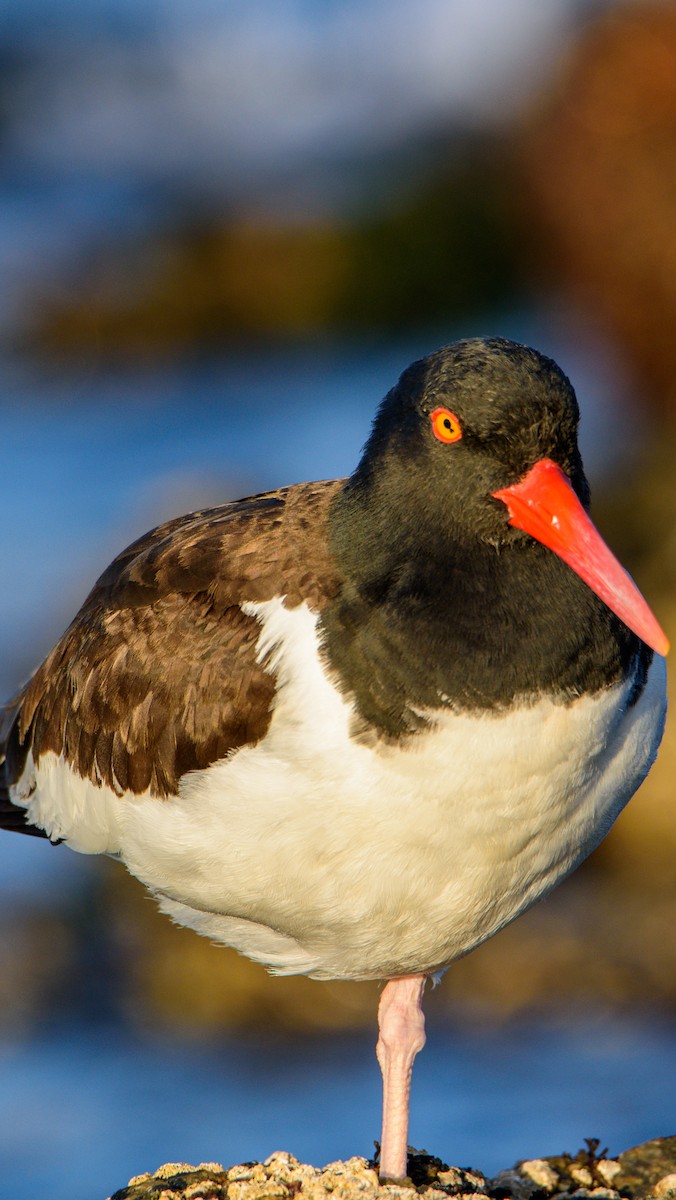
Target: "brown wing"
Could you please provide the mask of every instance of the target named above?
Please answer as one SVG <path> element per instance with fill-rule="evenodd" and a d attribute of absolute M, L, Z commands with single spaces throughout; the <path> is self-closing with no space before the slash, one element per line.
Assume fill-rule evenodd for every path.
<path fill-rule="evenodd" d="M 275 680 L 255 659 L 259 624 L 239 605 L 284 596 L 289 607 L 307 601 L 318 611 L 338 592 L 338 580 L 327 546 L 327 510 L 342 481 L 294 486 L 176 519 L 151 531 L 118 556 L 97 582 L 72 624 L 17 698 L 5 707 L 0 733 L 0 825 L 32 831 L 9 798 L 8 788 L 21 776 L 29 748 L 36 762 L 48 750 L 62 755 L 84 777 L 121 793 L 150 791 L 159 798 L 175 794 L 180 777 L 262 737 L 269 725 Z"/>

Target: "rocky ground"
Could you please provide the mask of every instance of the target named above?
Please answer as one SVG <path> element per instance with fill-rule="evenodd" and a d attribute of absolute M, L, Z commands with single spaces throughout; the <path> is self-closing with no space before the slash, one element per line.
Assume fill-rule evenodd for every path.
<path fill-rule="evenodd" d="M 284 1151 L 273 1154 L 263 1163 L 244 1163 L 225 1170 L 220 1164 L 204 1163 L 196 1167 L 185 1164 L 165 1164 L 152 1175 L 148 1173 L 135 1177 L 109 1200 L 292 1200 L 302 1192 L 304 1200 L 369 1200 L 409 1200 L 414 1190 L 427 1200 L 446 1200 L 447 1196 L 465 1200 L 549 1200 L 560 1196 L 572 1200 L 665 1200 L 676 1195 L 676 1136 L 653 1139 L 611 1160 L 595 1139 L 588 1140 L 585 1148 L 576 1154 L 524 1161 L 490 1179 L 477 1170 L 450 1167 L 424 1151 L 409 1151 L 409 1180 L 384 1184 L 379 1183 L 376 1162 L 357 1157 L 319 1169 L 302 1163 Z"/>

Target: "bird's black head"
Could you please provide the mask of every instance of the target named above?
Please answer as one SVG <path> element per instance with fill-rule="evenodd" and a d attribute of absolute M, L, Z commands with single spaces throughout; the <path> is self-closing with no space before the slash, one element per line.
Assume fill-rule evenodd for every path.
<path fill-rule="evenodd" d="M 363 528 L 361 535 L 369 543 L 388 541 L 388 529 L 394 532 L 400 547 L 409 530 L 419 550 L 426 541 L 424 532 L 427 528 L 439 548 L 445 539 L 489 542 L 495 545 L 522 539 L 526 535 L 509 525 L 506 506 L 494 498 L 495 491 L 518 481 L 537 461 L 548 457 L 562 468 L 584 506 L 588 503 L 589 492 L 577 444 L 578 406 L 572 386 L 554 361 L 532 349 L 501 337 L 466 339 L 450 345 L 409 366 L 381 404 L 360 464 L 345 489 L 353 522 L 360 507 L 367 511 L 372 536 Z M 378 549 L 371 544 L 369 555 Z"/>
<path fill-rule="evenodd" d="M 487 705 L 546 690 L 568 697 L 618 680 L 630 670 L 639 652 L 639 639 L 664 654 L 667 640 L 641 595 L 599 535 L 586 512 L 590 496 L 577 443 L 578 405 L 570 382 L 552 360 L 534 350 L 501 338 L 477 338 L 457 342 L 411 365 L 381 405 L 359 466 L 334 501 L 330 518 L 330 545 L 344 580 L 339 598 L 324 617 L 325 642 L 330 658 L 361 695 L 361 711 L 382 714 L 394 694 L 411 694 L 419 708 L 433 703 L 437 692 L 467 704 Z M 372 695 L 388 670 L 390 681 L 377 705 Z M 410 720 L 399 715 L 387 727 L 394 729 Z"/>

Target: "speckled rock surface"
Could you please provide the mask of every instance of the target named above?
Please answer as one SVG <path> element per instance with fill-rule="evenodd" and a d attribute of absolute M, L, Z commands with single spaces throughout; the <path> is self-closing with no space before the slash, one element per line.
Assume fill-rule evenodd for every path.
<path fill-rule="evenodd" d="M 198 1166 L 178 1163 L 165 1164 L 152 1174 L 138 1175 L 109 1200 L 291 1200 L 302 1193 L 303 1200 L 387 1200 L 409 1200 L 415 1191 L 427 1200 L 445 1200 L 448 1196 L 464 1200 L 545 1200 L 559 1196 L 574 1200 L 676 1200 L 676 1137 L 663 1137 L 631 1149 L 612 1160 L 593 1138 L 578 1153 L 523 1161 L 489 1179 L 479 1171 L 451 1167 L 424 1151 L 410 1151 L 408 1181 L 379 1183 L 376 1163 L 357 1157 L 316 1168 L 302 1163 L 283 1151 L 273 1154 L 264 1163 L 244 1163 L 226 1169 L 217 1163 L 203 1163 Z"/>

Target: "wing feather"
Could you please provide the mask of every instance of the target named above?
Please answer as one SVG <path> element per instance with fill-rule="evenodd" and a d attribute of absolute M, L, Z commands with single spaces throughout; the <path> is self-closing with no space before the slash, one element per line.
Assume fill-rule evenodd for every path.
<path fill-rule="evenodd" d="M 291 607 L 305 601 L 320 611 L 336 594 L 340 583 L 328 549 L 327 510 L 342 481 L 299 485 L 173 520 L 151 531 L 120 554 L 101 576 L 70 627 L 16 699 L 5 708 L 0 729 L 0 824 L 40 833 L 26 825 L 23 810 L 12 803 L 12 787 L 22 776 L 29 750 L 36 762 L 49 751 L 62 756 L 84 777 L 119 793 L 148 791 L 161 798 L 175 794 L 181 776 L 261 739 L 269 724 L 275 688 L 274 678 L 257 660 L 258 623 L 241 609 L 242 603 L 284 596 Z"/>

